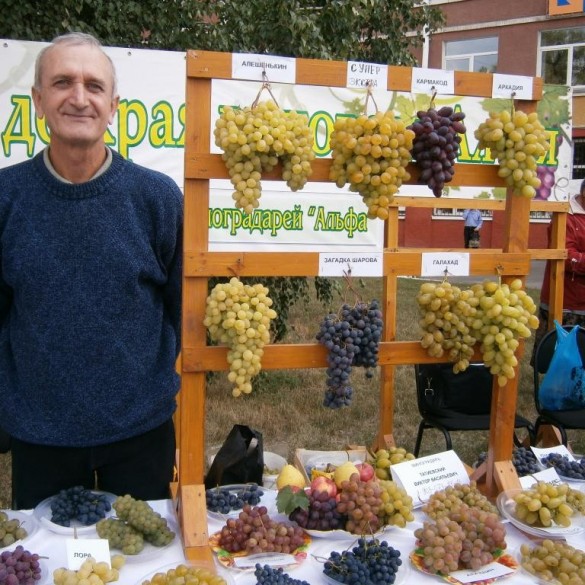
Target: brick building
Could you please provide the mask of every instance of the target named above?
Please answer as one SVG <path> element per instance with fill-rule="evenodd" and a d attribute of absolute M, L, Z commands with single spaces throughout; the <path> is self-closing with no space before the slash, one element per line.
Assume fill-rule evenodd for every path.
<path fill-rule="evenodd" d="M 423 46 L 415 53 L 419 67 L 543 77 L 545 83 L 565 85 L 572 87 L 572 169 L 567 192 L 573 192 L 585 176 L 585 25 L 584 0 L 423 0 L 441 9 L 445 17 L 445 27 L 426 38 Z M 433 211 L 408 208 L 401 236 L 401 244 L 407 246 L 435 245 L 439 242 L 447 246 L 462 246 L 462 224 L 460 219 L 451 218 L 439 209 Z M 503 225 L 503 213 L 495 212 L 486 218 L 482 232 L 482 247 L 499 247 Z M 546 221 L 535 217 L 531 222 L 530 247 L 546 247 Z M 432 243 L 422 241 L 430 236 Z"/>

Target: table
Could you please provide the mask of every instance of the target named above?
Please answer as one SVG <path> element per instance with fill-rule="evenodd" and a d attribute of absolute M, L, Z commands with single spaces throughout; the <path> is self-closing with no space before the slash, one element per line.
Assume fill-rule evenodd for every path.
<path fill-rule="evenodd" d="M 174 542 L 163 550 L 155 557 L 143 560 L 138 557 L 127 557 L 127 563 L 121 570 L 118 585 L 141 585 L 142 581 L 162 568 L 166 570 L 171 567 L 186 562 L 180 538 L 176 538 Z M 424 574 L 413 568 L 408 558 L 414 547 L 414 530 L 423 524 L 424 514 L 419 510 L 415 510 L 415 522 L 409 523 L 405 529 L 393 528 L 386 532 L 383 537 L 392 546 L 400 551 L 404 564 L 401 570 L 405 573 L 397 578 L 398 583 L 422 585 L 445 583 L 441 579 Z M 52 585 L 52 570 L 66 565 L 66 540 L 72 536 L 55 534 L 40 524 L 37 531 L 23 543 L 27 550 L 49 558 L 44 561 L 50 574 L 44 576 L 38 585 Z M 333 541 L 328 539 L 314 538 L 310 545 L 308 558 L 298 566 L 287 572 L 294 578 L 306 581 L 312 585 L 326 584 L 322 574 L 322 565 L 312 555 L 325 556 L 332 550 L 343 550 L 352 544 L 353 539 Z M 521 544 L 531 542 L 529 537 L 509 523 L 506 523 L 508 550 L 511 554 L 516 554 Z M 174 519 L 174 512 L 171 500 L 149 501 L 153 509 L 165 517 Z M 536 581 L 519 570 L 513 575 L 501 580 L 504 585 L 527 585 Z M 255 585 L 256 580 L 252 573 L 230 570 L 230 574 L 236 585 Z M 566 539 L 572 546 L 585 549 L 585 533 Z M 208 524 L 208 530 L 210 535 L 219 530 L 223 523 L 210 517 Z M 97 537 L 97 534 L 86 534 L 82 538 Z M 28 509 L 24 514 L 33 514 Z M 284 519 L 279 515 L 274 515 L 278 519 Z"/>

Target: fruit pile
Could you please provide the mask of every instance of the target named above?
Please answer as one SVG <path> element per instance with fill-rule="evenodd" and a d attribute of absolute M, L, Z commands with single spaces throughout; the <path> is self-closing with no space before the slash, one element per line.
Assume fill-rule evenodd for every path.
<path fill-rule="evenodd" d="M 255 566 L 254 575 L 256 578 L 256 585 L 310 585 L 308 582 L 295 579 L 286 573 L 282 567 L 275 568 L 269 565 L 262 566 L 258 562 Z"/>
<path fill-rule="evenodd" d="M 475 131 L 479 149 L 489 149 L 493 158 L 498 160 L 499 166 L 498 175 L 505 179 L 507 185 L 513 188 L 515 193 L 526 197 L 533 198 L 541 184 L 537 174 L 538 159 L 544 155 L 549 149 L 547 133 L 540 121 L 536 112 L 528 114 L 519 110 L 512 111 L 503 110 L 498 112 L 490 112 L 489 116 Z"/>
<path fill-rule="evenodd" d="M 40 558 L 38 554 L 25 550 L 23 546 L 19 545 L 12 551 L 3 551 L 0 555 L 0 585 L 33 585 L 39 582 L 42 576 L 42 573 L 39 561 Z"/>
<path fill-rule="evenodd" d="M 372 116 L 361 115 L 356 118 L 350 117 L 337 117 L 330 141 L 333 162 L 330 171 L 330 178 L 340 188 L 348 184 L 351 191 L 360 193 L 368 211 L 368 217 L 372 219 L 378 218 L 384 220 L 388 218 L 390 205 L 403 182 L 410 180 L 410 175 L 405 168 L 411 160 L 411 152 L 414 136 L 414 132 L 406 127 L 402 121 L 396 119 L 391 111 L 379 112 Z"/>
<path fill-rule="evenodd" d="M 442 197 L 444 185 L 452 180 L 455 172 L 455 167 L 454 163 L 459 153 L 459 145 L 462 139 L 460 135 L 465 133 L 466 129 L 462 121 L 466 117 L 462 111 L 455 112 L 452 107 L 445 106 L 437 110 L 432 107 L 426 111 L 418 111 L 416 120 L 408 127 L 416 134 L 413 141 L 412 154 L 416 165 L 421 171 L 419 178 L 420 183 L 426 183 L 436 197 Z"/>
<path fill-rule="evenodd" d="M 251 379 L 260 372 L 264 346 L 270 341 L 270 324 L 276 317 L 276 313 L 271 307 L 273 303 L 268 289 L 259 283 L 252 285 L 245 284 L 233 276 L 228 283 L 218 283 L 212 290 L 207 298 L 204 324 L 207 328 L 211 340 L 228 346 L 229 380 L 233 385 L 232 393 L 235 398 L 252 392 Z"/>
<path fill-rule="evenodd" d="M 233 197 L 236 207 L 249 214 L 258 207 L 261 194 L 261 178 L 263 172 L 270 172 L 280 161 L 282 165 L 282 178 L 291 190 L 295 191 L 303 188 L 312 172 L 311 163 L 314 159 L 312 133 L 306 116 L 293 111 L 284 112 L 274 101 L 265 101 L 252 106 L 239 109 L 225 106 L 216 122 L 214 133 L 215 144 L 223 150 L 222 157 L 228 170 L 231 182 L 234 187 Z"/>
<path fill-rule="evenodd" d="M 541 468 L 536 457 L 531 449 L 521 446 L 514 446 L 512 454 L 512 463 L 519 477 L 533 474 L 541 471 Z M 487 452 L 482 452 L 478 457 L 478 459 L 474 466 L 479 467 L 487 458 Z"/>
<path fill-rule="evenodd" d="M 515 354 L 520 341 L 531 336 L 531 330 L 538 327 L 535 302 L 522 287 L 521 279 L 515 279 L 507 285 L 488 280 L 464 290 L 452 285 L 448 281 L 423 283 L 416 298 L 421 316 L 419 324 L 422 331 L 421 344 L 431 357 L 442 357 L 446 351 L 455 373 L 466 370 L 469 365 L 476 343 L 479 343 L 484 364 L 497 379 L 500 386 L 504 386 L 515 374 L 515 367 L 519 364 Z"/>
<path fill-rule="evenodd" d="M 75 570 L 69 569 L 62 567 L 55 569 L 53 573 L 53 581 L 54 585 L 79 585 L 89 583 L 93 585 L 104 585 L 118 580 L 120 569 L 125 565 L 125 558 L 121 555 L 113 555 L 109 566 L 107 562 L 98 562 L 94 559 L 90 557 L 83 562 L 79 569 Z"/>
<path fill-rule="evenodd" d="M 226 580 L 214 571 L 208 568 L 179 564 L 176 567 L 155 573 L 150 579 L 141 581 L 141 585 L 176 585 L 180 583 L 186 584 L 227 585 Z"/>
<path fill-rule="evenodd" d="M 258 505 L 264 492 L 257 484 L 250 484 L 236 490 L 231 490 L 225 487 L 219 486 L 212 488 L 206 490 L 206 506 L 208 511 L 221 513 L 222 514 L 227 514 L 234 510 L 239 510 L 243 508 L 246 503 L 252 506 Z"/>
<path fill-rule="evenodd" d="M 392 446 L 384 449 L 378 449 L 373 455 L 373 459 L 372 464 L 375 470 L 375 476 L 382 480 L 391 480 L 391 465 L 415 459 L 415 456 L 402 447 Z"/>
<path fill-rule="evenodd" d="M 544 539 L 540 544 L 522 544 L 520 550 L 520 561 L 523 568 L 543 582 L 560 583 L 569 583 L 573 585 L 585 585 L 585 553 L 561 540 Z"/>
<path fill-rule="evenodd" d="M 0 548 L 8 547 L 17 541 L 26 537 L 28 533 L 21 522 L 15 518 L 10 518 L 6 512 L 0 510 Z"/>
<path fill-rule="evenodd" d="M 72 520 L 75 520 L 84 525 L 93 525 L 101 519 L 105 517 L 106 513 L 111 510 L 111 504 L 106 495 L 94 492 L 81 486 L 73 486 L 73 487 L 61 490 L 51 501 L 50 508 L 52 513 L 51 518 L 52 522 L 65 527 L 69 527 Z"/>
<path fill-rule="evenodd" d="M 120 550 L 127 555 L 134 555 L 139 553 L 144 549 L 145 541 L 157 547 L 167 546 L 174 539 L 175 533 L 170 530 L 166 519 L 152 509 L 147 501 L 137 500 L 128 495 L 117 497 L 112 506 L 117 514 L 117 518 L 106 518 L 99 521 L 96 526 L 97 533 L 102 538 L 107 539 L 111 548 Z"/>
<path fill-rule="evenodd" d="M 556 470 L 558 474 L 564 477 L 579 480 L 585 480 L 585 457 L 578 460 L 570 459 L 566 456 L 559 453 L 552 452 L 541 459 L 541 463 L 547 467 L 552 467 Z"/>

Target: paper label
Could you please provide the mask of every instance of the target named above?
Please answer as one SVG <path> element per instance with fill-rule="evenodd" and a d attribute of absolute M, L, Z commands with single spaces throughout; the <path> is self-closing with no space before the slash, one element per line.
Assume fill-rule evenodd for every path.
<path fill-rule="evenodd" d="M 69 570 L 78 570 L 84 561 L 91 557 L 98 562 L 106 562 L 110 567 L 110 554 L 109 543 L 107 539 L 76 539 L 72 538 L 66 540 L 66 546 L 67 566 Z"/>
<path fill-rule="evenodd" d="M 400 484 L 412 498 L 415 506 L 425 503 L 433 493 L 455 484 L 470 484 L 469 476 L 463 463 L 452 449 L 444 452 L 392 465 L 390 469 L 393 480 Z"/>
<path fill-rule="evenodd" d="M 296 83 L 296 60 L 293 58 L 282 57 L 270 55 L 233 53 L 232 56 L 232 78 L 263 81 L 263 72 L 268 82 L 292 83 Z"/>
<path fill-rule="evenodd" d="M 319 253 L 319 276 L 343 277 L 341 276 L 380 277 L 383 275 L 383 253 Z"/>
<path fill-rule="evenodd" d="M 433 252 L 435 253 L 421 253 L 421 275 L 426 277 L 435 276 L 468 276 L 470 269 L 470 253 L 465 253 Z"/>
<path fill-rule="evenodd" d="M 267 554 L 258 554 L 245 557 L 235 557 L 233 558 L 235 565 L 239 568 L 253 568 L 258 563 L 262 565 L 279 566 L 288 566 L 296 564 L 295 558 L 293 555 L 276 553 L 271 553 Z"/>
<path fill-rule="evenodd" d="M 439 94 L 454 94 L 454 71 L 450 71 L 439 69 L 417 68 L 412 68 L 411 92 L 416 93 L 427 93 L 430 95 L 434 90 Z"/>
<path fill-rule="evenodd" d="M 477 570 L 460 570 L 449 573 L 450 577 L 451 577 L 462 583 L 467 583 L 484 582 L 490 579 L 496 579 L 514 572 L 513 568 L 508 567 L 501 563 L 495 561 L 484 566 Z"/>
<path fill-rule="evenodd" d="M 502 98 L 515 99 L 532 100 L 533 90 L 533 77 L 499 74 L 493 74 L 492 89 L 492 97 L 496 98 L 498 97 Z"/>
<path fill-rule="evenodd" d="M 541 481 L 555 485 L 559 484 L 564 483 L 559 476 L 555 469 L 551 467 L 535 473 L 530 475 L 524 476 L 519 478 L 520 483 L 523 489 L 527 489 L 533 486 L 539 481 Z"/>
<path fill-rule="evenodd" d="M 365 89 L 369 86 L 373 89 L 380 89 L 387 90 L 388 69 L 387 65 L 349 61 L 347 64 L 347 88 L 361 88 Z"/>

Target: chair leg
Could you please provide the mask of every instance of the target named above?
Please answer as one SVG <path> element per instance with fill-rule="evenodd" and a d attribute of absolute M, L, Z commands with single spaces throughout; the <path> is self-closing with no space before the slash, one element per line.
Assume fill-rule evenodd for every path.
<path fill-rule="evenodd" d="M 444 436 L 446 444 L 446 450 L 451 450 L 452 448 L 452 441 L 450 435 L 450 433 L 443 427 L 436 427 L 440 430 L 441 430 Z"/>

